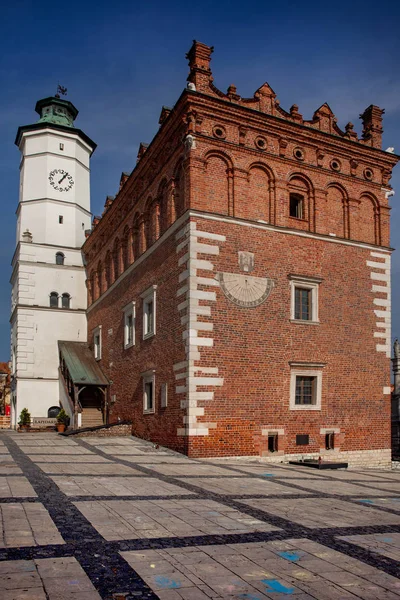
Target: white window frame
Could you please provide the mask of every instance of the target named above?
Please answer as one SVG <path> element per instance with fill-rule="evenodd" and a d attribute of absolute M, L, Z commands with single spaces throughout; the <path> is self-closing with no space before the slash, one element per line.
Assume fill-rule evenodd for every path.
<path fill-rule="evenodd" d="M 135 345 L 135 340 L 136 318 L 136 313 L 135 302 L 133 301 L 123 308 L 124 320 L 124 349 L 127 349 Z M 132 318 L 132 339 L 133 340 L 129 341 L 129 327 L 128 322 L 130 315 Z"/>
<path fill-rule="evenodd" d="M 153 285 L 140 295 L 143 300 L 143 339 L 148 339 L 156 334 L 156 295 L 157 285 Z M 151 331 L 148 331 L 149 315 L 148 307 L 152 302 L 153 308 L 153 327 Z"/>
<path fill-rule="evenodd" d="M 155 370 L 150 370 L 142 374 L 143 382 L 143 414 L 151 414 L 155 413 Z M 150 409 L 148 406 L 148 397 L 146 385 L 150 383 L 152 384 L 152 406 Z"/>
<path fill-rule="evenodd" d="M 319 323 L 319 286 L 322 280 L 318 278 L 309 277 L 291 274 L 293 275 L 289 275 L 291 292 L 291 298 L 290 317 L 291 321 L 298 323 L 312 324 Z M 311 290 L 311 319 L 295 319 L 295 293 L 298 288 L 303 289 Z"/>
<path fill-rule="evenodd" d="M 102 356 L 102 326 L 100 325 L 94 329 L 93 332 L 93 347 L 95 360 L 101 360 Z M 99 338 L 99 344 L 97 345 L 95 340 L 96 340 L 97 335 Z"/>
<path fill-rule="evenodd" d="M 290 389 L 290 410 L 298 410 L 302 411 L 307 410 L 321 410 L 322 394 L 322 370 L 302 368 L 291 368 Z M 316 381 L 315 404 L 295 404 L 296 396 L 296 376 L 315 377 Z"/>

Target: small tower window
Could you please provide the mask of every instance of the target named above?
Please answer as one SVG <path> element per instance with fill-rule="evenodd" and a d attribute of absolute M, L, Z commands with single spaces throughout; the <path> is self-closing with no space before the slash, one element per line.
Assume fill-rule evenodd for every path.
<path fill-rule="evenodd" d="M 70 309 L 70 295 L 67 293 L 63 293 L 62 296 L 62 308 Z"/>
<path fill-rule="evenodd" d="M 60 143 L 59 146 L 60 151 L 63 151 L 64 149 L 64 144 L 62 143 Z"/>
<path fill-rule="evenodd" d="M 59 224 L 63 224 L 63 216 L 61 215 L 59 215 Z"/>
<path fill-rule="evenodd" d="M 290 193 L 290 217 L 299 218 L 297 219 L 302 219 L 304 218 L 303 214 L 304 198 L 301 194 L 294 193 Z"/>
<path fill-rule="evenodd" d="M 59 252 L 57 253 L 56 254 L 56 264 L 59 265 L 64 265 L 64 263 L 65 257 L 63 253 Z"/>
<path fill-rule="evenodd" d="M 52 292 L 50 295 L 50 307 L 58 307 L 58 293 L 56 292 Z"/>

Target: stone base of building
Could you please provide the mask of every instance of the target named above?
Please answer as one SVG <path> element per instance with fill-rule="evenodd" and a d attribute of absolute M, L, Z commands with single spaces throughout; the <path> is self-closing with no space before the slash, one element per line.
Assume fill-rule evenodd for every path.
<path fill-rule="evenodd" d="M 369 468 L 392 469 L 392 464 L 391 449 L 386 449 L 366 450 L 331 452 L 316 453 L 286 454 L 277 456 L 273 454 L 261 457 L 251 456 L 245 457 L 241 456 L 230 457 L 229 460 L 243 460 L 243 457 L 250 461 L 273 464 L 286 464 L 293 460 L 316 459 L 320 456 L 324 460 L 331 462 L 347 462 L 350 468 Z M 221 462 L 228 457 L 218 458 Z M 217 457 L 212 459 L 217 460 Z"/>

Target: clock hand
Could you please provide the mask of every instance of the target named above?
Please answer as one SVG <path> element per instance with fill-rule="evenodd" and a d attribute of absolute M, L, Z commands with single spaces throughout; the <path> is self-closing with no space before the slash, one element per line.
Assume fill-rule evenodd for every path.
<path fill-rule="evenodd" d="M 63 180 L 67 177 L 68 173 L 65 173 L 63 177 L 60 179 L 58 183 L 61 184 Z"/>

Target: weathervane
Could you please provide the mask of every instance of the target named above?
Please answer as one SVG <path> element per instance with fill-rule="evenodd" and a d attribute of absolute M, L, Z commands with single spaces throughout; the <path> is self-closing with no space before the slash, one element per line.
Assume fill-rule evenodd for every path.
<path fill-rule="evenodd" d="M 57 88 L 57 92 L 55 96 L 56 98 L 60 98 L 60 95 L 64 95 L 63 96 L 67 95 L 67 88 L 58 84 Z"/>

